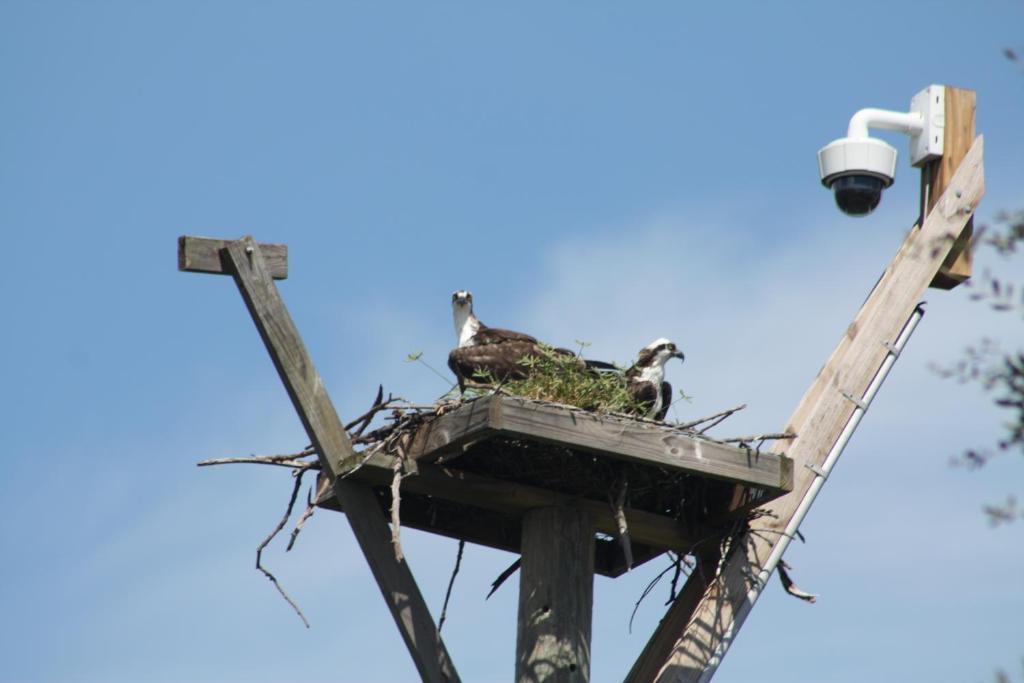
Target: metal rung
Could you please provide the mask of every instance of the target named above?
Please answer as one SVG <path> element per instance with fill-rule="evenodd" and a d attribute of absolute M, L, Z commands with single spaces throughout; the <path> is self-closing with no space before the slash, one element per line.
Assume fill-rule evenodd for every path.
<path fill-rule="evenodd" d="M 882 342 L 882 344 L 894 358 L 898 358 L 902 350 L 896 346 L 893 342 L 887 342 Z"/>
<path fill-rule="evenodd" d="M 864 401 L 859 398 L 848 392 L 842 392 L 842 396 L 853 403 L 863 411 L 866 412 L 868 405 Z"/>
<path fill-rule="evenodd" d="M 815 464 L 809 463 L 805 463 L 804 466 L 818 476 L 827 479 L 828 477 L 828 473 L 824 471 L 821 467 Z"/>

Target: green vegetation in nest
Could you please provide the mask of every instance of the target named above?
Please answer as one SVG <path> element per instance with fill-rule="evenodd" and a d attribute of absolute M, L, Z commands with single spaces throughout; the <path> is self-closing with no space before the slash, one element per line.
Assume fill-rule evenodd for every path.
<path fill-rule="evenodd" d="M 526 398 L 571 405 L 593 412 L 639 414 L 643 412 L 630 393 L 622 370 L 603 370 L 587 369 L 582 359 L 577 356 L 545 345 L 540 345 L 541 354 L 528 356 L 519 362 L 525 369 L 526 378 L 498 382 L 485 373 L 476 376 L 477 383 L 491 387 L 499 386 L 504 393 Z"/>

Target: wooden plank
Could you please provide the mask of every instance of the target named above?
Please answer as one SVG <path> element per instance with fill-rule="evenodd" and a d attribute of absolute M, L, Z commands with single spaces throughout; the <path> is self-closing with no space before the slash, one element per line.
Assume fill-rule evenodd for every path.
<path fill-rule="evenodd" d="M 945 86 L 945 99 L 944 153 L 940 159 L 930 164 L 926 177 L 928 181 L 928 212 L 933 209 L 938 199 L 947 188 L 952 177 L 969 150 L 975 138 L 976 102 L 976 91 Z M 929 286 L 941 289 L 951 289 L 970 278 L 972 271 L 971 240 L 973 236 L 973 219 L 970 219 L 952 245 L 939 273 Z"/>
<path fill-rule="evenodd" d="M 610 503 L 571 496 L 506 480 L 497 479 L 428 463 L 419 463 L 417 474 L 406 477 L 401 484 L 403 492 L 434 497 L 502 513 L 518 519 L 531 510 L 536 508 L 568 505 L 574 502 L 589 513 L 596 532 L 616 535 L 617 527 Z M 651 546 L 664 550 L 686 550 L 692 546 L 695 538 L 702 538 L 710 533 L 699 530 L 688 533 L 682 524 L 674 519 L 649 512 L 627 508 L 625 512 L 630 534 L 634 542 Z M 394 457 L 378 452 L 351 475 L 351 479 L 375 486 L 389 485 L 392 480 Z"/>
<path fill-rule="evenodd" d="M 944 261 L 945 251 L 938 248 L 960 233 L 984 194 L 983 167 L 983 140 L 979 137 L 920 229 L 914 227 L 792 416 L 785 430 L 799 435 L 786 449 L 794 462 L 794 491 L 765 506 L 770 514 L 751 522 L 751 531 L 739 539 L 717 578 L 702 593 L 701 599 L 692 604 L 682 604 L 672 618 L 663 620 L 641 657 L 656 660 L 637 664 L 626 681 L 630 683 L 700 681 L 717 649 L 727 646 L 738 632 L 737 614 L 745 605 L 753 580 L 777 544 L 816 476 L 808 466 L 821 466 L 855 408 L 844 393 L 861 397 L 888 353 L 885 344 L 894 342 Z"/>
<path fill-rule="evenodd" d="M 591 452 L 622 460 L 666 468 L 676 471 L 785 492 L 792 488 L 792 462 L 782 454 L 768 451 L 757 454 L 751 451 L 688 436 L 680 432 L 630 420 L 616 419 L 508 396 L 486 396 L 433 421 L 430 438 L 418 439 L 411 453 L 412 457 L 429 461 L 469 443 L 497 434 L 528 439 Z"/>
<path fill-rule="evenodd" d="M 494 401 L 495 397 L 488 396 L 473 400 L 453 411 L 433 420 L 418 431 L 407 451 L 408 455 L 416 460 L 425 459 L 429 461 L 442 460 L 449 455 L 461 453 L 463 447 L 494 435 L 500 422 L 499 413 L 501 406 L 500 401 Z"/>
<path fill-rule="evenodd" d="M 592 624 L 594 536 L 587 513 L 573 507 L 550 507 L 533 510 L 524 517 L 516 653 L 516 683 L 586 683 L 590 678 L 590 645 Z"/>
<path fill-rule="evenodd" d="M 224 251 L 231 242 L 227 240 L 190 236 L 180 236 L 178 240 L 178 269 L 183 271 L 230 275 L 230 269 L 224 258 Z M 259 246 L 271 277 L 279 280 L 288 278 L 288 250 L 285 244 L 260 243 Z"/>
<path fill-rule="evenodd" d="M 681 433 L 638 422 L 605 419 L 592 414 L 524 401 L 511 397 L 502 397 L 500 432 L 504 434 L 521 436 L 598 453 L 618 459 L 654 465 L 721 480 L 785 490 L 792 476 L 788 461 L 776 453 L 766 452 L 757 456 L 751 451 L 687 436 Z"/>
<path fill-rule="evenodd" d="M 311 441 L 317 449 L 323 470 L 331 476 L 339 470 L 341 463 L 353 453 L 350 440 L 331 402 L 323 383 L 275 286 L 267 263 L 258 244 L 249 236 L 231 243 L 223 250 L 237 285 Z M 406 644 L 422 680 L 439 683 L 459 681 L 453 665 L 411 572 L 404 560 L 396 561 L 387 523 L 376 502 L 372 492 L 365 484 L 336 480 L 334 490 Z"/>

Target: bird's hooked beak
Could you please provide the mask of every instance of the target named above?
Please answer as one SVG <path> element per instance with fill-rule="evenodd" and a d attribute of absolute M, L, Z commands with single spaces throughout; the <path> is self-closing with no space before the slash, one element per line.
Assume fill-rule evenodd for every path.
<path fill-rule="evenodd" d="M 680 351 L 675 351 L 677 352 L 673 353 L 671 357 L 678 358 L 681 362 L 685 360 L 685 355 L 684 353 Z"/>
<path fill-rule="evenodd" d="M 456 307 L 472 307 L 472 295 L 467 291 L 459 291 L 453 292 L 452 297 L 452 304 Z"/>

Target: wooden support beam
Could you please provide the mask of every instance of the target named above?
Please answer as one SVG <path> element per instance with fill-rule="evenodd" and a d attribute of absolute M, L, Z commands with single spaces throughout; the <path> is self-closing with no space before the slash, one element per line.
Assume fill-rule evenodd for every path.
<path fill-rule="evenodd" d="M 588 515 L 577 507 L 551 507 L 533 510 L 524 517 L 523 526 L 517 641 L 516 683 L 586 683 L 590 676 L 590 646 L 592 621 L 594 536 Z"/>
<path fill-rule="evenodd" d="M 522 530 L 522 516 L 513 516 L 489 509 L 468 509 L 453 502 L 429 496 L 422 496 L 403 489 L 401 504 L 401 523 L 403 527 L 420 530 L 425 532 L 517 554 L 521 552 Z M 595 538 L 594 561 L 595 573 L 615 579 L 629 570 L 620 542 L 614 538 Z M 665 549 L 645 545 L 634 541 L 632 545 L 633 569 L 663 554 Z M 390 486 L 378 486 L 374 490 L 378 503 L 383 511 L 390 511 Z M 329 489 L 324 496 L 319 498 L 321 507 L 340 511 L 340 507 Z"/>
<path fill-rule="evenodd" d="M 625 679 L 627 683 L 637 681 L 654 681 L 675 647 L 678 634 L 684 632 L 693 613 L 703 598 L 705 592 L 713 580 L 720 557 L 718 543 L 712 543 L 695 551 L 697 558 L 697 565 L 669 608 L 656 630 L 654 636 L 648 642 Z"/>
<path fill-rule="evenodd" d="M 310 439 L 317 449 L 323 471 L 333 477 L 345 459 L 352 456 L 352 445 L 296 328 L 272 280 L 273 274 L 260 246 L 249 236 L 223 244 L 220 257 L 232 275 Z M 367 485 L 338 479 L 335 483 L 334 490 L 413 659 L 422 680 L 434 683 L 451 683 L 459 680 L 447 651 L 407 564 L 395 558 L 387 523 Z M 185 251 L 197 243 L 183 239 Z M 204 268 L 213 267 L 207 258 Z"/>
<path fill-rule="evenodd" d="M 942 157 L 929 165 L 921 179 L 927 188 L 927 212 L 932 210 L 975 140 L 976 91 L 945 86 L 945 99 L 944 153 Z M 941 289 L 951 289 L 970 278 L 972 271 L 972 257 L 971 242 L 973 235 L 973 217 L 955 240 L 938 274 L 929 286 Z"/>
<path fill-rule="evenodd" d="M 192 236 L 180 236 L 178 242 L 178 269 L 182 271 L 229 275 L 230 269 L 225 258 L 225 249 L 232 241 Z M 288 274 L 288 257 L 287 244 L 278 244 L 260 243 L 259 246 L 269 273 L 273 279 L 286 279 Z"/>
<path fill-rule="evenodd" d="M 896 339 L 944 262 L 951 240 L 959 236 L 984 194 L 983 165 L 983 141 L 979 136 L 920 228 L 913 228 L 797 408 L 784 430 L 799 435 L 786 449 L 794 464 L 794 490 L 765 506 L 770 514 L 750 522 L 750 531 L 736 541 L 719 574 L 703 591 L 688 584 L 701 579 L 690 576 L 684 593 L 703 592 L 694 604 L 677 602 L 669 618 L 662 621 L 642 655 L 651 661 L 638 662 L 626 681 L 632 683 L 702 682 L 717 652 L 731 643 L 749 606 L 749 596 L 757 576 L 775 547 L 785 542 L 783 534 L 817 476 L 811 467 L 820 467 L 856 408 L 851 399 L 861 397 L 889 353 L 887 346 Z"/>
<path fill-rule="evenodd" d="M 517 519 L 536 508 L 576 504 L 588 512 L 596 531 L 612 535 L 617 534 L 617 525 L 611 505 L 606 501 L 596 501 L 563 494 L 548 490 L 427 463 L 419 463 L 418 472 L 404 478 L 401 485 L 403 494 L 427 495 L 501 513 Z M 653 546 L 665 550 L 687 550 L 693 545 L 694 539 L 712 535 L 712 531 L 702 530 L 688 532 L 678 520 L 652 513 L 627 507 L 624 511 L 631 538 L 634 542 Z M 351 479 L 375 486 L 389 485 L 393 476 L 394 456 L 376 453 L 351 475 Z M 331 507 L 330 501 L 318 501 L 326 507 Z"/>

